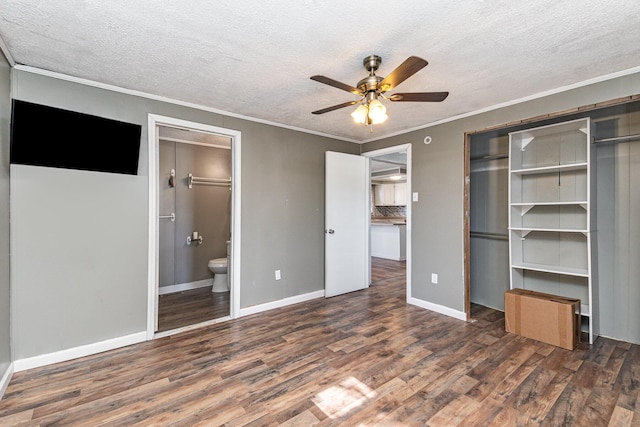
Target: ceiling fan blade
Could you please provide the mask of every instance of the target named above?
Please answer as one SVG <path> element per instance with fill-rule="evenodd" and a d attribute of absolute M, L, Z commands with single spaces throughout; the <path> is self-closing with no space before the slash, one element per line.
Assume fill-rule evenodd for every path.
<path fill-rule="evenodd" d="M 362 96 L 364 94 L 360 90 L 354 87 L 349 85 L 327 77 L 319 75 L 315 75 L 310 77 L 312 80 L 332 86 L 352 93 L 358 95 Z"/>
<path fill-rule="evenodd" d="M 397 93 L 392 95 L 388 97 L 389 100 L 397 102 L 440 102 L 447 98 L 450 92 L 415 92 L 413 93 Z"/>
<path fill-rule="evenodd" d="M 336 105 L 312 112 L 312 114 L 317 114 L 315 115 L 321 114 L 339 109 L 353 105 L 354 105 L 360 102 L 359 100 L 357 101 L 351 101 Z"/>
<path fill-rule="evenodd" d="M 384 92 L 391 90 L 423 68 L 428 65 L 427 61 L 421 58 L 414 56 L 408 58 L 386 77 L 381 82 L 378 87 Z"/>

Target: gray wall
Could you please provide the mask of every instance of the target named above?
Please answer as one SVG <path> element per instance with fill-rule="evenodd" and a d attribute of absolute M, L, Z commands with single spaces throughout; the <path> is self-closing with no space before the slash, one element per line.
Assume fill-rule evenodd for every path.
<path fill-rule="evenodd" d="M 143 331 L 146 325 L 146 261 L 148 204 L 145 197 L 147 183 L 145 177 L 20 165 L 11 165 L 12 257 L 12 322 L 16 359 L 47 353 Z"/>
<path fill-rule="evenodd" d="M 640 73 L 626 76 L 465 118 L 366 144 L 362 151 L 367 151 L 412 142 L 412 191 L 420 193 L 419 201 L 413 204 L 413 222 L 412 249 L 413 253 L 412 294 L 416 298 L 464 312 L 464 246 L 463 223 L 464 181 L 464 133 L 510 122 L 640 93 Z M 637 326 L 636 331 L 628 334 L 601 328 L 601 333 L 617 338 L 637 341 Z M 433 286 L 429 280 L 432 272 L 439 274 L 439 283 Z M 428 134 L 433 138 L 433 142 L 426 146 L 423 141 Z M 601 317 L 615 317 L 615 313 L 603 311 Z M 623 289 L 617 294 L 628 295 L 630 289 Z M 622 297 L 618 297 L 611 305 L 616 306 Z M 632 285 L 638 287 L 637 281 Z M 640 301 L 634 301 L 636 306 Z"/>
<path fill-rule="evenodd" d="M 239 120 L 228 117 L 225 121 L 227 127 L 242 130 L 242 283 L 241 306 L 245 307 L 324 289 L 324 153 L 328 150 L 357 154 L 360 149 L 359 145 Z M 276 268 L 281 270 L 282 279 L 276 282 L 274 275 Z"/>
<path fill-rule="evenodd" d="M 10 113 L 11 109 L 10 98 L 10 67 L 4 56 L 0 52 L 0 379 L 6 373 L 11 361 L 10 328 L 10 294 L 9 221 L 10 204 L 9 195 L 9 157 Z"/>
<path fill-rule="evenodd" d="M 148 177 L 147 114 L 152 113 L 242 131 L 242 235 L 241 308 L 324 289 L 324 151 L 329 150 L 357 153 L 361 147 L 355 144 L 334 140 L 138 97 L 85 86 L 15 69 L 15 98 L 139 124 L 143 126 L 139 176 L 127 176 L 35 167 L 14 167 L 18 174 L 13 181 L 12 218 L 19 218 L 13 226 L 15 251 L 12 257 L 14 301 L 15 360 L 35 356 L 146 330 L 147 248 L 148 216 L 146 210 Z M 282 280 L 275 282 L 274 269 L 282 270 Z"/>

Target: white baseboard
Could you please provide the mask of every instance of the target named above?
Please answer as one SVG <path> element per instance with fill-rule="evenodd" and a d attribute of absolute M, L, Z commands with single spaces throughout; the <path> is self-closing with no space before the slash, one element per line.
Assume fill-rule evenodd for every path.
<path fill-rule="evenodd" d="M 466 321 L 467 319 L 466 313 L 456 310 L 452 309 L 448 307 L 437 304 L 432 303 L 412 297 L 408 299 L 408 303 L 422 308 L 455 318 L 459 320 Z"/>
<path fill-rule="evenodd" d="M 205 287 L 213 285 L 213 278 L 197 281 L 191 282 L 173 285 L 159 287 L 158 289 L 159 295 L 161 295 L 173 293 Z"/>
<path fill-rule="evenodd" d="M 286 298 L 280 300 L 262 304 L 260 304 L 240 309 L 240 313 L 239 317 L 241 317 L 274 309 L 279 308 L 298 303 L 307 301 L 318 298 L 321 298 L 325 296 L 324 290 L 309 293 Z"/>
<path fill-rule="evenodd" d="M 14 365 L 15 364 L 11 363 L 0 380 L 0 400 L 2 399 L 11 379 L 14 371 Z"/>
<path fill-rule="evenodd" d="M 14 361 L 14 370 L 17 372 L 70 360 L 99 353 L 110 350 L 146 341 L 147 336 L 146 331 L 133 334 L 73 348 L 62 350 L 52 353 L 21 359 Z"/>

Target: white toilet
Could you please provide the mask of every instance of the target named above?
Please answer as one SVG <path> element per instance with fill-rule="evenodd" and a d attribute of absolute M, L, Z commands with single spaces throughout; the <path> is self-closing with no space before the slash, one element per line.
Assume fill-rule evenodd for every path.
<path fill-rule="evenodd" d="M 230 288 L 229 283 L 228 269 L 230 253 L 230 241 L 227 241 L 227 258 L 219 258 L 213 259 L 208 262 L 208 266 L 211 271 L 214 275 L 213 281 L 212 292 L 228 292 Z"/>

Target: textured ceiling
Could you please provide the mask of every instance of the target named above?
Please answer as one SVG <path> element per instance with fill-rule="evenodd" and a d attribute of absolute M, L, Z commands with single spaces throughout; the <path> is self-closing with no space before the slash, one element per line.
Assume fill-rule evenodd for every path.
<path fill-rule="evenodd" d="M 542 0 L 530 1 L 472 0 L 426 1 L 422 0 L 349 2 L 334 0 L 283 1 L 227 0 L 162 1 L 0 0 L 0 35 L 16 63 L 210 107 L 236 114 L 356 141 L 375 139 L 439 120 L 640 66 L 640 2 L 636 0 Z M 366 73 L 361 60 L 372 53 L 383 57 L 377 75 L 385 76 L 412 54 L 426 59 L 430 64 L 390 92 L 450 91 L 450 96 L 442 103 L 387 103 L 389 120 L 370 129 L 353 123 L 349 115 L 354 106 L 315 116 L 311 111 L 359 98 L 349 93 L 308 79 L 312 75 L 321 74 L 354 86 Z"/>

